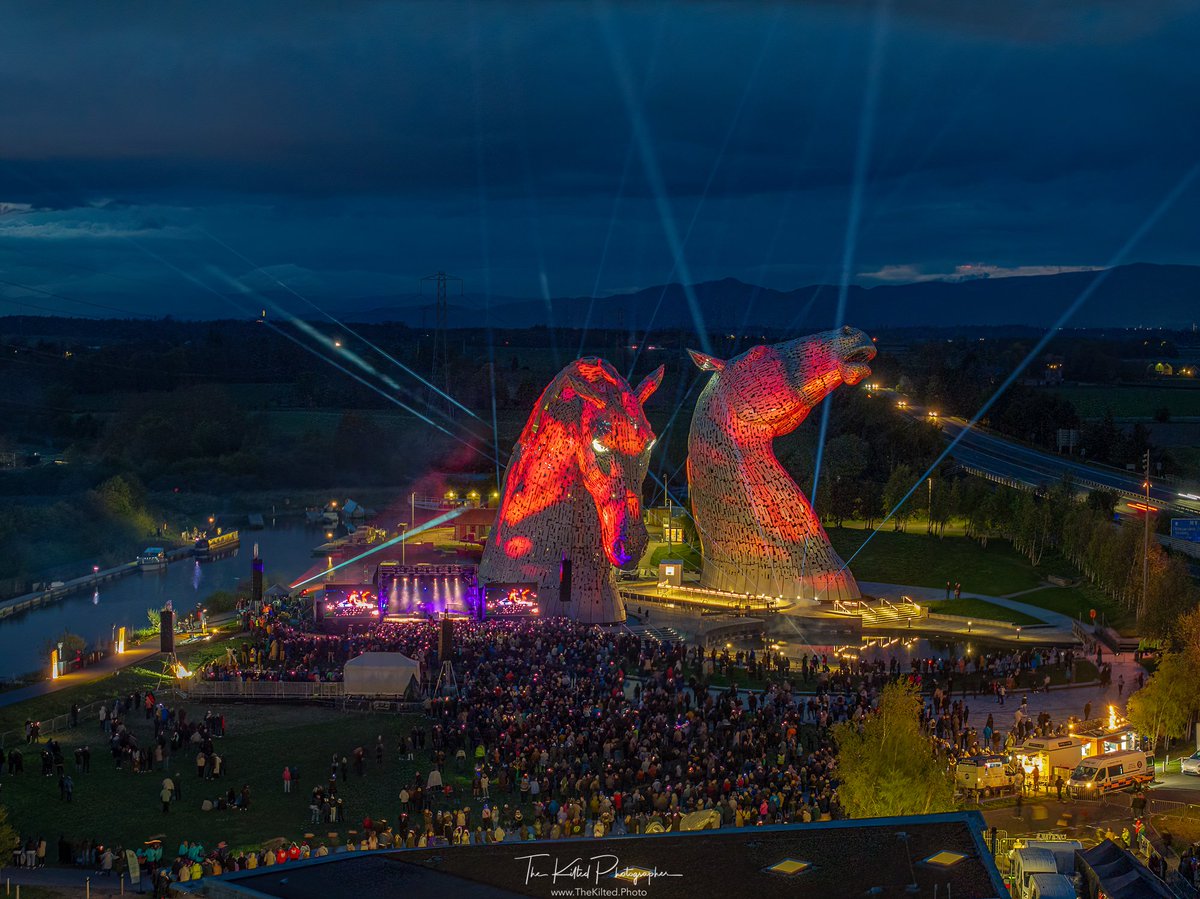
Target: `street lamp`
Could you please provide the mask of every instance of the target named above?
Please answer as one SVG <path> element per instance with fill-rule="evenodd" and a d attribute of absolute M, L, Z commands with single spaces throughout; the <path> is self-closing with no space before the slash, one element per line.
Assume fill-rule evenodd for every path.
<path fill-rule="evenodd" d="M 1017 626 L 1016 627 L 1016 638 L 1019 642 L 1021 631 L 1021 626 L 1019 625 Z"/>
<path fill-rule="evenodd" d="M 972 628 L 973 622 L 969 620 L 967 623 L 968 634 L 970 634 Z"/>

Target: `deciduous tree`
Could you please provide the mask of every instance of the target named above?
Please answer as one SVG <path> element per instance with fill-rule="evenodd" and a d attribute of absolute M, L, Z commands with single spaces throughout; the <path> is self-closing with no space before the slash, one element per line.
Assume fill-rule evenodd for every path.
<path fill-rule="evenodd" d="M 953 783 L 944 763 L 935 756 L 928 736 L 922 732 L 919 721 L 921 700 L 913 689 L 901 683 L 885 686 L 880 696 L 877 714 L 869 715 L 863 722 L 849 722 L 837 726 L 834 731 L 838 746 L 838 774 L 841 780 L 838 790 L 841 804 L 854 818 L 936 813 L 954 809 Z"/>
<path fill-rule="evenodd" d="M 1127 704 L 1126 715 L 1140 732 L 1151 737 L 1156 747 L 1163 741 L 1183 737 L 1188 733 L 1195 714 L 1200 708 L 1200 693 L 1195 689 L 1200 677 L 1200 671 L 1185 653 L 1168 653 L 1163 656 L 1158 668 L 1143 688 L 1131 695 Z"/>

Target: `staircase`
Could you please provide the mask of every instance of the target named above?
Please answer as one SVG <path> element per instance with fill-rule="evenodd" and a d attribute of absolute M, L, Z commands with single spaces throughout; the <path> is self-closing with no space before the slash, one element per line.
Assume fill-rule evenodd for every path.
<path fill-rule="evenodd" d="M 872 603 L 865 600 L 833 603 L 834 611 L 841 614 L 860 617 L 864 627 L 884 627 L 896 625 L 906 625 L 912 621 L 919 620 L 927 614 L 926 610 L 906 597 L 901 597 L 899 601 L 894 602 L 881 598 Z"/>
<path fill-rule="evenodd" d="M 668 626 L 653 626 L 645 624 L 626 622 L 625 626 L 626 630 L 642 639 L 650 638 L 662 643 L 684 643 L 684 637 L 675 628 Z"/>

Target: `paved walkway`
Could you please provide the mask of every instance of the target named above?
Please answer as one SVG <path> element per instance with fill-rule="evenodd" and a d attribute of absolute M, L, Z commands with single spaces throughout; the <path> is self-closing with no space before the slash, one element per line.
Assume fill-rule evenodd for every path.
<path fill-rule="evenodd" d="M 126 667 L 140 663 L 160 654 L 156 639 L 145 645 L 128 650 L 123 654 L 106 656 L 96 665 L 70 672 L 56 679 L 46 679 L 24 687 L 0 693 L 0 707 L 8 706 L 70 688 L 94 683 Z M 211 619 L 212 633 L 216 633 L 220 626 L 237 618 L 237 613 L 224 613 Z M 184 649 L 190 644 L 183 642 L 186 635 L 177 635 L 177 648 Z"/>
<path fill-rule="evenodd" d="M 156 645 L 127 650 L 121 655 L 108 655 L 95 665 L 70 672 L 56 679 L 46 679 L 24 687 L 0 693 L 0 707 L 8 706 L 63 690 L 96 682 L 128 666 L 142 662 L 160 653 Z"/>
<path fill-rule="evenodd" d="M 1091 717 L 1098 717 L 1110 704 L 1123 714 L 1125 701 L 1137 688 L 1137 676 L 1144 670 L 1134 661 L 1132 653 L 1113 653 L 1104 647 L 1102 661 L 1112 665 L 1112 682 L 1107 688 L 1097 684 L 1055 688 L 1047 693 L 1023 693 L 1018 690 L 1007 697 L 1005 705 L 1001 706 L 991 697 L 967 698 L 972 708 L 972 722 L 984 720 L 990 712 L 998 724 L 1006 728 L 1011 725 L 1011 716 L 1019 708 L 1023 697 L 1028 699 L 1027 709 L 1034 714 L 1046 711 L 1058 722 L 1071 714 L 1083 718 L 1084 706 L 1091 703 Z M 1026 614 L 1044 622 L 1048 627 L 1026 628 L 1019 642 L 1079 646 L 1079 641 L 1073 631 L 1074 620 L 1069 616 L 1011 599 L 1025 591 L 1007 596 L 995 596 L 973 593 L 962 593 L 963 598 L 974 598 Z M 925 632 L 936 629 L 944 633 L 956 633 L 960 638 L 997 636 L 1009 641 L 1015 641 L 1016 627 L 1006 624 L 973 622 L 969 636 L 965 623 L 924 619 L 913 628 Z M 909 596 L 919 603 L 946 599 L 942 588 L 859 582 L 866 593 L 881 596 Z M 1125 680 L 1123 690 L 1118 686 L 1121 678 Z M 1094 651 L 1087 656 L 1094 661 Z"/>
<path fill-rule="evenodd" d="M 981 600 L 1016 611 L 1021 612 L 1070 633 L 1076 621 L 1069 616 L 1033 605 L 1017 601 L 1014 597 L 1050 588 L 1038 587 L 1032 589 L 1002 596 L 963 592 L 960 597 Z M 941 588 L 934 588 L 893 584 L 860 582 L 860 587 L 870 594 L 887 597 L 901 595 L 908 596 L 919 602 L 945 601 L 945 590 Z"/>

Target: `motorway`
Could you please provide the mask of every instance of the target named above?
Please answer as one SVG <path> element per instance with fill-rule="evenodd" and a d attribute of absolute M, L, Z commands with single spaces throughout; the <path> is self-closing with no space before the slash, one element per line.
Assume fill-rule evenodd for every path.
<path fill-rule="evenodd" d="M 1052 486 L 1069 476 L 1076 487 L 1088 491 L 1102 489 L 1113 490 L 1125 500 L 1144 501 L 1145 491 L 1142 474 L 1087 463 L 1075 457 L 1055 454 L 1036 449 L 969 425 L 965 420 L 947 416 L 931 416 L 929 409 L 906 402 L 900 410 L 915 420 L 939 426 L 948 441 L 957 441 L 950 454 L 961 464 L 1005 480 L 1019 483 L 1034 489 Z M 1200 515 L 1200 494 L 1182 494 L 1163 482 L 1151 479 L 1150 500 L 1153 505 L 1183 516 Z M 880 389 L 876 395 L 898 404 L 902 399 L 893 391 Z"/>

